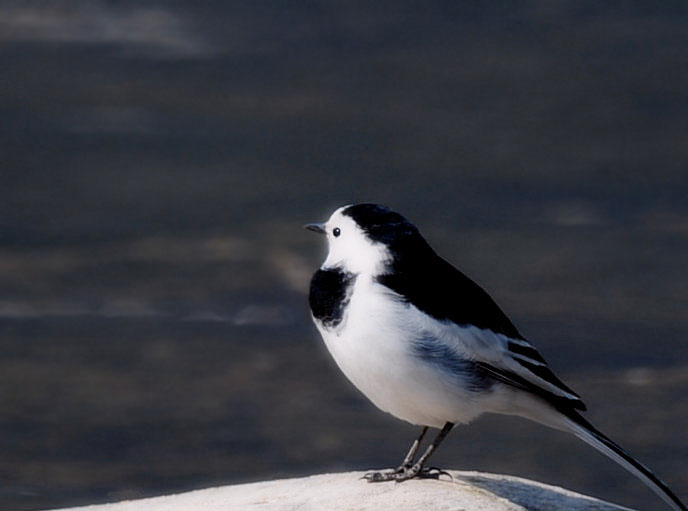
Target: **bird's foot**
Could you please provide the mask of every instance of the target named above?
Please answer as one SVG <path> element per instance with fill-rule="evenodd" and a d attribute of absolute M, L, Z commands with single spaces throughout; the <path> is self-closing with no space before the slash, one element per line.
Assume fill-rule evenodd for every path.
<path fill-rule="evenodd" d="M 381 472 L 369 472 L 362 477 L 369 482 L 378 482 L 393 481 L 402 482 L 413 478 L 430 479 L 439 479 L 441 475 L 452 476 L 447 472 L 436 467 L 424 468 L 418 464 L 413 465 L 402 465 L 391 471 Z"/>
<path fill-rule="evenodd" d="M 369 482 L 404 481 L 415 477 L 418 473 L 413 471 L 413 467 L 409 467 L 401 466 L 394 470 L 381 472 L 371 472 L 367 473 L 362 477 Z"/>
<path fill-rule="evenodd" d="M 446 476 L 453 481 L 453 476 L 449 472 L 444 470 L 437 467 L 431 467 L 429 468 L 424 468 L 418 473 L 417 477 L 424 479 L 440 479 L 441 476 Z"/>

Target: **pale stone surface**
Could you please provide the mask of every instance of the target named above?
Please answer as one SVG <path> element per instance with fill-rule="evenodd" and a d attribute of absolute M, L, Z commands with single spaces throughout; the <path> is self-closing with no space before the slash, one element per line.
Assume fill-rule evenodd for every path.
<path fill-rule="evenodd" d="M 413 480 L 402 483 L 369 483 L 361 479 L 363 472 L 317 475 L 304 478 L 278 480 L 213 488 L 154 498 L 78 508 L 71 508 L 81 511 L 215 511 L 240 510 L 273 511 L 316 510 L 351 511 L 357 510 L 384 511 L 417 510 L 472 511 L 551 511 L 556 510 L 579 511 L 618 511 L 627 509 L 560 488 L 515 477 L 474 472 L 452 471 L 453 480 L 445 476 L 440 480 Z"/>

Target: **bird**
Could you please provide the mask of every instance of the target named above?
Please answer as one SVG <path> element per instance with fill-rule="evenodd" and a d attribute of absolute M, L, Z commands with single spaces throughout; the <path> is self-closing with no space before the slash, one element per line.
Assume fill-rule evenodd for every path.
<path fill-rule="evenodd" d="M 413 224 L 400 214 L 385 206 L 369 203 L 345 205 L 335 210 L 326 222 L 305 224 L 304 228 L 326 236 L 328 248 L 327 257 L 311 279 L 308 300 L 313 321 L 333 359 L 347 378 L 379 409 L 422 429 L 400 465 L 392 470 L 367 473 L 364 478 L 370 482 L 403 481 L 414 478 L 437 477 L 444 472 L 436 468 L 426 468 L 427 461 L 455 425 L 468 423 L 485 413 L 516 415 L 574 435 L 615 461 L 636 476 L 676 511 L 686 511 L 686 507 L 667 485 L 621 447 L 594 427 L 582 414 L 586 409 L 581 397 L 556 376 L 540 353 L 519 331 L 487 292 L 467 276 L 437 254 Z M 419 448 L 430 427 L 441 430 L 419 457 Z"/>

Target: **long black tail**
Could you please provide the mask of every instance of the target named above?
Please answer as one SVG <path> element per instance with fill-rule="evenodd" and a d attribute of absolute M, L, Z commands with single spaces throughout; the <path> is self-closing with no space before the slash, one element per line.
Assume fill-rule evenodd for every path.
<path fill-rule="evenodd" d="M 635 459 L 622 448 L 595 428 L 579 414 L 572 410 L 562 411 L 567 418 L 571 430 L 576 436 L 618 463 L 640 479 L 676 511 L 688 511 L 686 507 L 664 482 L 657 477 L 644 465 Z"/>

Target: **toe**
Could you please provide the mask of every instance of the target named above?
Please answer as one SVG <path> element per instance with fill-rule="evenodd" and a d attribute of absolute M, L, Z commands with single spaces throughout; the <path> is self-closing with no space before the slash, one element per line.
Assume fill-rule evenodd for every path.
<path fill-rule="evenodd" d="M 369 482 L 381 482 L 387 480 L 386 476 L 387 475 L 381 472 L 370 472 L 365 474 L 362 478 L 368 481 Z"/>

